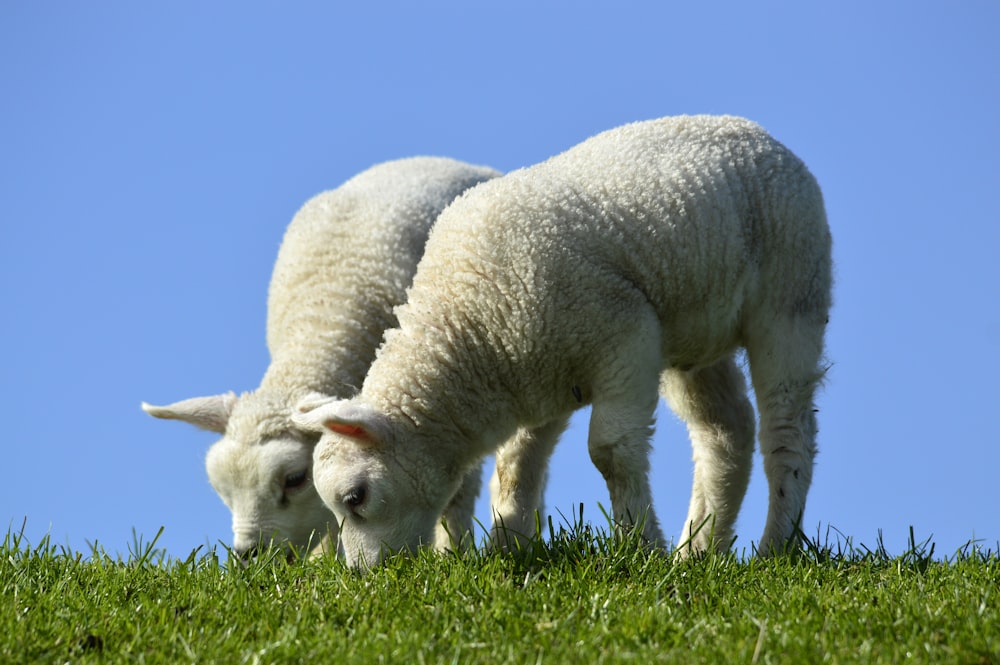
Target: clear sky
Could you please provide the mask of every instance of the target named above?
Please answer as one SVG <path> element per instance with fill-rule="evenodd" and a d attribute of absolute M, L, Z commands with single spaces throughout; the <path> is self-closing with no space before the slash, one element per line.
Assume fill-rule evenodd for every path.
<path fill-rule="evenodd" d="M 726 113 L 751 117 L 803 158 L 822 185 L 835 242 L 836 288 L 827 352 L 833 365 L 820 400 L 820 450 L 805 519 L 806 533 L 840 533 L 873 548 L 881 531 L 890 552 L 904 549 L 912 525 L 918 540 L 930 538 L 948 555 L 974 537 L 995 550 L 1000 542 L 1000 437 L 998 433 L 1000 356 L 1000 5 L 995 2 L 588 2 L 512 0 L 504 3 L 268 2 L 72 3 L 6 2 L 0 5 L 0 301 L 2 305 L 0 389 L 5 459 L 0 487 L 0 530 L 24 528 L 32 544 L 49 532 L 54 542 L 85 551 L 95 540 L 111 552 L 127 552 L 134 530 L 148 540 L 163 526 L 161 544 L 175 557 L 231 538 L 229 513 L 206 481 L 204 454 L 216 436 L 144 415 L 138 404 L 255 388 L 269 362 L 264 337 L 266 289 L 283 230 L 302 202 L 378 162 L 413 155 L 445 155 L 507 171 L 541 161 L 603 130 L 635 120 L 686 113 Z M 586 517 L 599 522 L 608 494 L 586 451 L 586 419 L 577 416 L 553 459 L 546 504 L 570 516 L 582 501 Z M 682 425 L 661 408 L 652 456 L 655 502 L 666 532 L 676 534 L 686 513 L 691 477 L 690 448 Z M 738 525 L 741 549 L 760 537 L 767 505 L 759 457 Z M 489 521 L 485 494 L 477 516 Z"/>

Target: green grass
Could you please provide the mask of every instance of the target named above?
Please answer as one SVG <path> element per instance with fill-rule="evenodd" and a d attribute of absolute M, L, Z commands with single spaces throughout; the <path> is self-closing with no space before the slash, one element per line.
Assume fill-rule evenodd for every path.
<path fill-rule="evenodd" d="M 628 662 L 727 663 L 1000 663 L 1000 555 L 971 545 L 951 557 L 935 558 L 931 546 L 915 543 L 901 556 L 837 541 L 833 546 L 812 541 L 802 554 L 763 560 L 729 554 L 682 561 L 645 551 L 632 540 L 576 525 L 516 555 L 471 553 L 396 558 L 364 577 L 330 557 L 288 565 L 275 553 L 241 566 L 224 551 L 194 552 L 186 560 L 168 559 L 150 543 L 136 539 L 126 557 L 112 557 L 96 546 L 87 557 L 44 543 L 31 547 L 16 533 L 8 533 L 0 548 L 0 663 L 319 663 L 574 663 Z"/>

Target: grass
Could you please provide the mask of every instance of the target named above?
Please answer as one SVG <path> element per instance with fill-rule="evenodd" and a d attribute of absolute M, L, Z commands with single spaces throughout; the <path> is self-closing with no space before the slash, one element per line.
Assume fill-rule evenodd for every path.
<path fill-rule="evenodd" d="M 127 557 L 112 557 L 96 546 L 88 557 L 43 542 L 33 547 L 11 531 L 0 546 L 0 663 L 298 663 L 650 663 L 1000 663 L 1000 555 L 971 544 L 946 559 L 932 557 L 934 548 L 911 538 L 910 550 L 899 556 L 838 540 L 832 545 L 812 540 L 801 554 L 764 560 L 725 553 L 684 561 L 645 551 L 631 538 L 611 535 L 580 522 L 516 554 L 421 555 L 395 558 L 369 575 L 358 575 L 330 556 L 289 565 L 278 553 L 269 553 L 243 566 L 226 551 L 194 551 L 185 560 L 169 559 L 150 542 L 134 539 Z"/>

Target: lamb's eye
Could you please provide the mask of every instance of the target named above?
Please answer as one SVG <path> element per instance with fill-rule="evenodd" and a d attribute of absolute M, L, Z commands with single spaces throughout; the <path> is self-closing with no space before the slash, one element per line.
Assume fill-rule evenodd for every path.
<path fill-rule="evenodd" d="M 346 505 L 353 510 L 358 508 L 364 503 L 366 496 L 366 488 L 363 486 L 357 486 L 351 490 L 345 495 L 343 500 Z"/>
<path fill-rule="evenodd" d="M 298 489 L 305 484 L 308 476 L 308 470 L 304 470 L 299 472 L 293 473 L 286 476 L 284 484 L 284 490 L 286 491 Z"/>

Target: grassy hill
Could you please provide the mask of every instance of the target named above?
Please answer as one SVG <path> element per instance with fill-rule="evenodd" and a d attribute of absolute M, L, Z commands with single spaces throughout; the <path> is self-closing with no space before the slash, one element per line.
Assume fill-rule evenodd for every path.
<path fill-rule="evenodd" d="M 925 542 L 898 556 L 840 543 L 833 546 L 809 543 L 803 555 L 762 560 L 730 554 L 683 561 L 648 553 L 627 538 L 614 538 L 585 525 L 559 529 L 552 539 L 516 555 L 471 553 L 398 558 L 362 577 L 331 557 L 287 565 L 275 552 L 242 566 L 224 551 L 194 552 L 185 560 L 167 559 L 152 543 L 133 542 L 127 557 L 111 557 L 98 548 L 86 556 L 43 543 L 30 547 L 17 533 L 8 533 L 0 548 L 0 663 L 574 663 L 1000 663 L 1000 555 L 971 545 L 943 560 Z"/>

